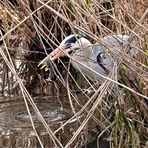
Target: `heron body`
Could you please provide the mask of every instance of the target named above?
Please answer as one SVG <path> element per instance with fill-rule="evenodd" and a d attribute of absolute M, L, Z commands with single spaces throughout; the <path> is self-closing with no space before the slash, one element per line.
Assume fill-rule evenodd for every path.
<path fill-rule="evenodd" d="M 88 46 L 90 47 L 85 47 L 81 50 L 83 51 L 79 50 L 74 54 L 72 55 L 72 59 L 70 60 L 74 68 L 76 69 L 85 75 L 90 79 L 93 80 L 98 80 L 101 84 L 104 80 L 100 75 L 96 74 L 97 73 L 98 73 L 106 77 L 107 77 L 110 71 L 111 71 L 111 66 L 112 68 L 113 64 L 108 56 L 108 58 L 107 58 L 103 50 L 99 46 L 95 45 L 90 45 Z M 90 70 L 90 69 L 94 70 L 96 72 L 96 73 Z M 88 48 L 90 48 L 89 50 Z M 87 68 L 88 67 L 90 68 Z"/>
<path fill-rule="evenodd" d="M 101 39 L 101 43 L 105 44 L 103 45 L 98 44 L 93 44 L 87 39 L 76 34 L 77 35 L 72 34 L 64 39 L 59 46 L 44 59 L 41 61 L 39 65 L 42 64 L 47 65 L 48 61 L 53 61 L 58 58 L 58 57 L 67 55 L 71 57 L 70 61 L 75 69 L 79 70 L 82 74 L 86 75 L 89 79 L 93 80 L 97 80 L 100 84 L 104 82 L 106 80 L 102 76 L 108 77 L 110 75 L 108 74 L 113 74 L 114 70 L 114 57 L 109 54 L 106 49 L 108 49 L 114 52 L 115 53 L 119 52 L 123 45 L 127 43 L 129 36 L 125 35 L 117 35 L 109 36 L 102 38 Z M 114 75 L 113 78 L 114 80 Z"/>

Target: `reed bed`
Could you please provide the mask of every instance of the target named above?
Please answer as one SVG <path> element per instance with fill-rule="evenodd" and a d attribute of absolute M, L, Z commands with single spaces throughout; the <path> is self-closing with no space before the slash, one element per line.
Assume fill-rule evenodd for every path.
<path fill-rule="evenodd" d="M 37 0 L 32 1 L 28 0 L 17 0 L 13 1 L 5 0 L 0 1 L 0 79 L 0 90 L 3 95 L 19 95 L 23 96 L 30 119 L 34 130 L 41 147 L 45 147 L 36 131 L 36 127 L 32 119 L 28 104 L 31 104 L 48 133 L 55 147 L 81 147 L 89 143 L 89 138 L 88 126 L 90 122 L 94 122 L 97 126 L 96 137 L 96 145 L 99 147 L 102 137 L 105 138 L 110 147 L 146 147 L 148 144 L 148 86 L 148 7 L 146 0 L 121 0 L 117 1 L 113 0 L 104 0 L 100 1 L 96 0 L 62 0 L 64 1 L 54 0 L 45 1 Z M 99 83 L 90 80 L 82 74 L 74 69 L 70 64 L 68 58 L 61 58 L 54 63 L 56 73 L 53 73 L 53 82 L 45 81 L 49 76 L 49 71 L 41 70 L 37 65 L 44 57 L 57 47 L 64 38 L 73 33 L 77 33 L 86 36 L 93 43 L 103 44 L 100 39 L 104 36 L 118 34 L 125 34 L 130 36 L 130 43 L 137 49 L 138 53 L 135 57 L 129 57 L 126 52 L 120 52 L 115 56 L 118 60 L 117 69 L 117 76 L 119 81 L 114 81 L 115 85 L 122 87 L 114 93 L 109 92 L 109 88 L 112 78 L 110 76 L 100 88 Z M 67 96 L 71 109 L 74 115 L 60 127 L 54 131 L 52 131 L 42 116 L 33 100 L 32 96 L 47 96 L 49 95 L 57 96 L 58 99 L 63 96 Z M 77 127 L 74 133 L 71 133 L 67 142 L 63 142 L 56 136 L 58 132 L 66 126 L 73 118 L 77 118 Z M 78 117 L 84 113 L 85 117 L 82 121 Z M 83 95 L 84 99 L 78 97 L 77 93 Z"/>

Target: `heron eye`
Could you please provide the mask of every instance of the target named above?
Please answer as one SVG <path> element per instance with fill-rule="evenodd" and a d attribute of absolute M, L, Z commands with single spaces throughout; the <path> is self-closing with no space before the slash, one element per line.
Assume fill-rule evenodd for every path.
<path fill-rule="evenodd" d="M 66 43 L 64 46 L 65 49 L 67 49 L 71 47 L 72 45 L 72 43 Z"/>
<path fill-rule="evenodd" d="M 68 46 L 71 46 L 71 43 L 67 43 L 64 45 Z"/>

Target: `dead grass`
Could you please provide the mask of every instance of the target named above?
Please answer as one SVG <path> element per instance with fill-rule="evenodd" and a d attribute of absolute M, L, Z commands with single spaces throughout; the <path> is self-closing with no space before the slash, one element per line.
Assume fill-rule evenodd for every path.
<path fill-rule="evenodd" d="M 148 49 L 148 6 L 146 0 L 128 0 L 110 1 L 102 3 L 95 0 L 51 1 L 46 1 L 46 2 L 39 0 L 32 1 L 26 0 L 17 0 L 13 2 L 7 0 L 0 2 L 0 26 L 1 30 L 0 35 L 0 78 L 0 89 L 2 94 L 8 94 L 23 95 L 26 106 L 29 112 L 27 101 L 28 100 L 38 114 L 39 118 L 47 130 L 51 139 L 56 147 L 67 147 L 76 145 L 78 143 L 76 139 L 81 135 L 81 131 L 85 128 L 90 119 L 98 125 L 101 131 L 98 135 L 97 139 L 99 141 L 102 134 L 106 132 L 111 147 L 142 147 L 146 146 L 147 139 L 148 135 L 147 131 L 148 111 L 147 107 L 148 103 Z M 120 67 L 118 76 L 121 82 L 123 88 L 117 96 L 111 99 L 107 92 L 110 81 L 106 81 L 102 87 L 101 92 L 99 87 L 95 83 L 90 81 L 82 75 L 74 71 L 69 65 L 67 59 L 59 60 L 58 68 L 59 78 L 56 82 L 59 88 L 57 89 L 53 83 L 48 83 L 46 79 L 49 73 L 39 69 L 37 66 L 40 60 L 41 60 L 49 53 L 67 36 L 72 33 L 77 33 L 87 36 L 93 43 L 97 42 L 103 44 L 100 39 L 102 37 L 115 34 L 125 34 L 130 35 L 130 43 L 134 45 L 139 51 L 138 55 L 134 58 L 127 59 L 126 53 L 118 55 L 120 63 L 117 67 Z M 65 146 L 63 146 L 61 141 L 57 139 L 55 135 L 58 131 L 69 123 L 71 119 L 66 122 L 54 132 L 50 129 L 33 102 L 30 94 L 37 95 L 54 95 L 63 96 L 67 95 L 75 118 L 83 113 L 87 115 L 83 121 L 79 121 L 78 127 Z M 75 95 L 74 91 L 83 92 L 85 96 L 85 100 L 83 101 Z M 88 88 L 92 91 L 91 95 L 84 93 L 84 89 Z M 35 132 L 42 148 L 43 146 L 37 132 Z M 35 131 L 36 130 L 32 120 L 32 125 Z M 124 65 L 127 65 L 129 69 L 127 70 Z M 20 60 L 20 64 L 15 63 Z M 80 111 L 76 111 L 78 107 Z M 87 140 L 82 142 L 84 144 Z M 76 104 L 77 108 L 73 105 Z"/>

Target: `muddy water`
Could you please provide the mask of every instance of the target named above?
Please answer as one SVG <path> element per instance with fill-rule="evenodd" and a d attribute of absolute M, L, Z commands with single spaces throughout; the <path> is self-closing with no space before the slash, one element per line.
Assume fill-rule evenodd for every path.
<path fill-rule="evenodd" d="M 10 147 L 30 147 L 28 148 L 37 147 L 41 147 L 32 128 L 29 116 L 24 103 L 23 98 L 19 97 L 14 97 L 8 98 L 0 97 L 0 148 Z M 39 110 L 47 123 L 53 131 L 57 129 L 61 124 L 72 116 L 72 113 L 69 105 L 66 100 L 62 99 L 62 108 L 60 102 L 56 99 L 58 98 L 50 97 L 40 97 L 36 98 L 33 98 L 34 101 Z M 32 118 L 38 133 L 45 148 L 46 147 L 53 147 L 52 143 L 45 129 L 39 119 L 36 113 L 31 106 L 30 104 L 29 106 Z M 69 138 L 68 134 L 74 130 L 74 123 L 72 123 L 67 126 L 66 125 L 65 133 L 61 131 L 57 133 L 57 138 L 58 136 L 61 141 L 63 137 L 66 143 L 67 142 L 66 137 L 67 135 Z M 62 137 L 59 136 L 62 134 Z"/>

